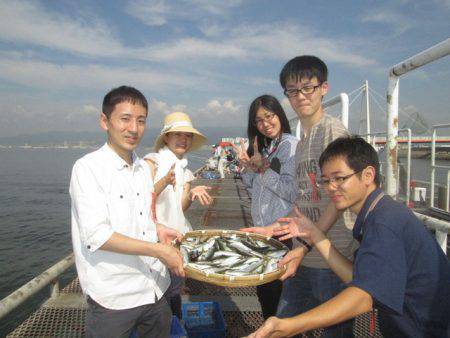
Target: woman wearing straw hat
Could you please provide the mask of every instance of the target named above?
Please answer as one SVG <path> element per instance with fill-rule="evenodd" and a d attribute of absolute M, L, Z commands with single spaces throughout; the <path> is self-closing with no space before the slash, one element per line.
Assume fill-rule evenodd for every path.
<path fill-rule="evenodd" d="M 175 229 L 182 233 L 192 230 L 191 226 L 183 213 L 191 204 L 194 199 L 198 199 L 202 205 L 211 204 L 212 199 L 208 193 L 209 187 L 205 186 L 199 186 L 192 188 L 190 183 L 196 178 L 187 167 L 188 162 L 185 155 L 189 151 L 196 150 L 206 142 L 206 137 L 193 127 L 191 119 L 187 114 L 180 112 L 175 112 L 166 116 L 162 130 L 155 142 L 154 148 L 156 152 L 147 154 L 144 158 L 149 165 L 154 178 L 156 199 L 155 211 L 158 222 Z M 173 313 L 181 319 L 181 298 L 180 294 L 184 279 L 171 275 L 172 282 L 167 294 Z"/>

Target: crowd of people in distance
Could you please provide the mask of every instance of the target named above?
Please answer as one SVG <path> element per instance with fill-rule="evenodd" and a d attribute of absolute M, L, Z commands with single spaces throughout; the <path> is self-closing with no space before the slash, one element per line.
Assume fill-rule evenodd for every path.
<path fill-rule="evenodd" d="M 262 95 L 253 100 L 248 111 L 247 142 L 217 145 L 205 166 L 218 169 L 222 179 L 228 173 L 241 177 L 251 196 L 251 215 L 254 226 L 240 230 L 280 239 L 291 249 L 278 264 L 287 268 L 280 279 L 257 287 L 257 294 L 265 322 L 249 338 L 291 337 L 318 328 L 323 328 L 322 337 L 353 337 L 353 319 L 359 315 L 376 309 L 383 337 L 450 337 L 450 264 L 437 242 L 410 209 L 383 193 L 380 184 L 380 164 L 376 151 L 363 138 L 351 136 L 341 121 L 325 113 L 322 102 L 329 89 L 327 65 L 317 56 L 303 55 L 289 60 L 281 71 L 279 80 L 284 93 L 301 124 L 301 139 L 293 137 L 284 109 L 273 95 Z M 172 314 L 181 318 L 181 293 L 185 275 L 181 253 L 171 244 L 192 228 L 184 214 L 195 199 L 205 206 L 214 202 L 207 186 L 192 186 L 194 176 L 188 168 L 187 153 L 200 147 L 207 139 L 195 128 L 188 114 L 177 112 L 167 115 L 153 152 L 141 159 L 135 153 L 146 128 L 148 104 L 143 94 L 133 87 L 122 86 L 113 89 L 104 97 L 100 125 L 107 135 L 107 141 L 101 148 L 84 156 L 74 164 L 70 185 L 73 247 L 78 275 L 88 306 L 85 328 L 86 337 L 129 337 L 133 331 L 139 337 L 169 337 Z"/>

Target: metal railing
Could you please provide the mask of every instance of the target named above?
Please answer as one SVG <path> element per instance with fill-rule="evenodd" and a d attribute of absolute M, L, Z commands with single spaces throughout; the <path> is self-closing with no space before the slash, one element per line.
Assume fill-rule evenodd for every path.
<path fill-rule="evenodd" d="M 387 96 L 387 141 L 386 162 L 387 166 L 386 171 L 386 193 L 396 198 L 398 181 L 397 166 L 397 157 L 398 117 L 399 78 L 399 77 L 413 70 L 450 54 L 450 38 L 412 57 L 401 62 L 390 69 Z"/>
<path fill-rule="evenodd" d="M 450 124 L 441 124 L 439 125 L 434 125 L 432 128 L 432 136 L 431 159 L 430 187 L 430 206 L 434 208 L 435 190 L 435 173 L 436 169 L 446 170 L 447 172 L 446 192 L 445 199 L 445 211 L 449 213 L 449 206 L 450 184 L 450 166 L 444 166 L 436 165 L 435 159 L 436 153 L 436 147 L 437 129 L 446 129 L 450 128 Z M 441 247 L 445 251 L 447 247 L 447 233 L 450 231 L 444 231 L 436 229 L 435 235 L 438 242 Z"/>
<path fill-rule="evenodd" d="M 27 283 L 0 301 L 0 319 L 5 316 L 45 287 L 51 284 L 51 290 L 50 294 L 52 298 L 59 296 L 59 276 L 74 264 L 74 254 L 72 253 L 48 269 L 44 272 Z"/>

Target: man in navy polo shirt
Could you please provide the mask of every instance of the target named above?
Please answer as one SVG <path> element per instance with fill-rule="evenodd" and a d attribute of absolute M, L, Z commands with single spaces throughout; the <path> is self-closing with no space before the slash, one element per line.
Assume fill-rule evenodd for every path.
<path fill-rule="evenodd" d="M 449 337 L 450 301 L 450 267 L 449 262 L 435 240 L 422 223 L 407 207 L 387 196 L 378 188 L 380 181 L 378 156 L 372 146 L 359 137 L 342 137 L 330 143 L 320 157 L 321 182 L 338 210 L 349 209 L 358 216 L 352 234 L 360 243 L 360 247 L 355 256 L 355 260 L 353 264 L 336 250 L 322 232 L 309 220 L 298 212 L 296 217 L 279 220 L 289 223 L 278 228 L 274 235 L 282 235 L 281 239 L 296 237 L 302 237 L 310 240 L 324 257 L 334 272 L 348 285 L 346 289 L 330 300 L 311 310 L 291 318 L 281 319 L 274 317 L 269 318 L 257 332 L 253 333 L 250 337 L 284 337 L 321 327 L 327 327 L 369 311 L 373 308 L 378 308 L 380 326 L 384 337 Z"/>

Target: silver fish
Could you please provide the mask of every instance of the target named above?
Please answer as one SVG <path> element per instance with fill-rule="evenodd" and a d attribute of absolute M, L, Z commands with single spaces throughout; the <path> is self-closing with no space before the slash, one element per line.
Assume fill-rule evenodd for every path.
<path fill-rule="evenodd" d="M 232 234 L 225 237 L 220 236 L 187 238 L 180 244 L 180 251 L 183 257 L 184 264 L 207 274 L 223 274 L 233 276 L 242 276 L 259 274 L 272 272 L 278 269 L 277 264 L 279 260 L 287 251 L 264 241 L 251 238 L 250 236 L 243 237 Z"/>
<path fill-rule="evenodd" d="M 263 255 L 256 251 L 252 250 L 241 242 L 237 241 L 235 242 L 233 242 L 229 243 L 229 246 L 235 249 L 239 252 L 245 255 L 258 257 L 263 258 Z"/>

